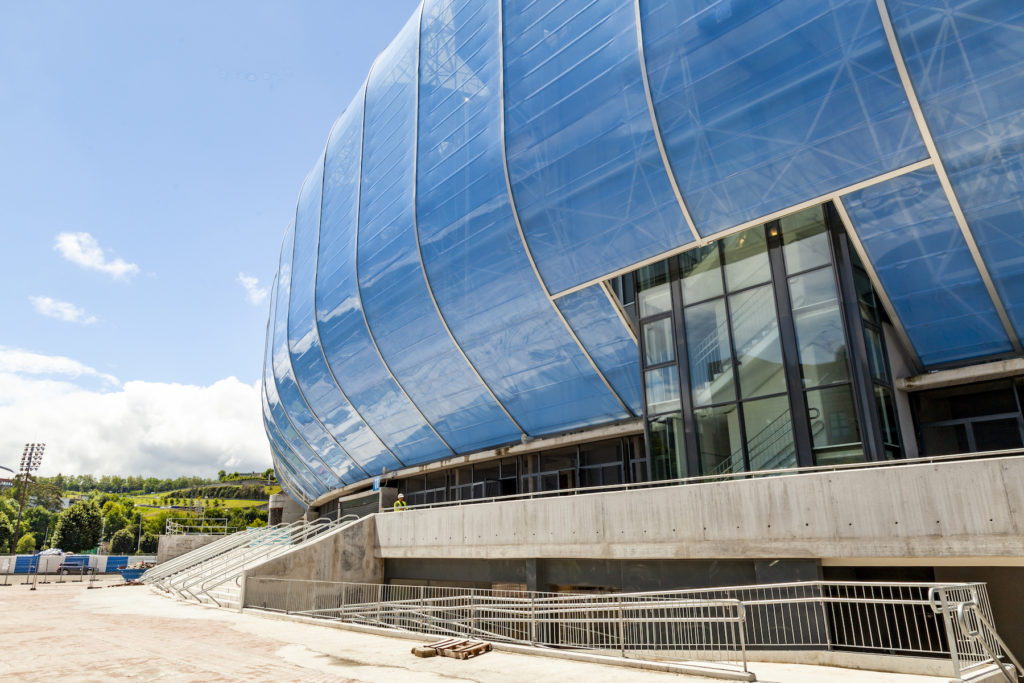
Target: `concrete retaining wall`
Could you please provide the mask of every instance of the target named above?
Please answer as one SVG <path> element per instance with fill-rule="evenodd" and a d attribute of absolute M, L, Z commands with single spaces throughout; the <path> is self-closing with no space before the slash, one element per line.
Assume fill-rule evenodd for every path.
<path fill-rule="evenodd" d="M 1024 457 L 1003 458 L 775 477 L 754 480 L 713 483 L 400 512 L 378 515 L 376 523 L 381 558 L 587 558 L 644 559 L 973 557 L 988 560 L 1024 557 Z"/>
<path fill-rule="evenodd" d="M 161 535 L 159 539 L 157 557 L 157 563 L 164 562 L 223 538 L 223 535 L 184 535 Z"/>
<path fill-rule="evenodd" d="M 372 516 L 345 528 L 329 532 L 317 538 L 317 542 L 305 547 L 300 547 L 270 560 L 246 572 L 245 576 L 274 577 L 284 577 L 294 579 L 379 583 L 383 581 L 384 562 L 375 556 L 376 538 L 375 527 Z"/>

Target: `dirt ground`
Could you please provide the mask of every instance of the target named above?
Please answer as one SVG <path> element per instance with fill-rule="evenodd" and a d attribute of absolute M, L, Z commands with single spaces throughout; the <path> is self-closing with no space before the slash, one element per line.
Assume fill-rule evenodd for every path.
<path fill-rule="evenodd" d="M 143 586 L 113 587 L 120 579 L 102 578 L 91 591 L 86 583 L 40 584 L 34 592 L 24 585 L 0 586 L 0 681 L 108 681 L 122 679 L 149 681 L 287 681 L 431 682 L 456 681 L 548 683 L 581 680 L 591 683 L 620 683 L 624 681 L 691 681 L 708 683 L 709 679 L 494 651 L 466 661 L 438 657 L 421 660 L 409 652 L 415 641 L 282 621 L 174 601 L 156 594 Z M 760 679 L 789 683 L 887 681 L 895 683 L 926 683 L 941 679 L 812 667 L 752 664 Z"/>

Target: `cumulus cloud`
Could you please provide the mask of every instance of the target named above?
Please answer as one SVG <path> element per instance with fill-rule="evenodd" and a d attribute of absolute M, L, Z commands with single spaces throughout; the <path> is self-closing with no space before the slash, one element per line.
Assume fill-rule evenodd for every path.
<path fill-rule="evenodd" d="M 272 464 L 262 425 L 259 389 L 230 377 L 206 386 L 134 381 L 114 386 L 117 380 L 70 359 L 0 348 L 0 453 L 20 453 L 23 443 L 42 442 L 48 444 L 40 474 L 80 473 L 158 476 L 163 477 L 186 475 L 212 476 L 219 469 L 246 471 L 263 470 Z M 75 383 L 74 378 L 94 373 L 113 381 L 101 390 L 89 390 Z"/>
<path fill-rule="evenodd" d="M 57 235 L 54 247 L 65 259 L 84 267 L 106 273 L 117 279 L 127 279 L 139 272 L 139 268 L 136 264 L 127 262 L 119 258 L 108 260 L 95 238 L 89 233 L 81 232 L 79 233 L 61 233 Z"/>
<path fill-rule="evenodd" d="M 58 376 L 65 379 L 74 380 L 83 377 L 94 377 L 114 386 L 119 385 L 120 381 L 114 376 L 100 372 L 95 369 L 68 357 L 46 355 L 15 348 L 0 346 L 0 373 L 33 376 L 45 375 Z M 0 399 L 9 392 L 0 384 Z"/>
<path fill-rule="evenodd" d="M 236 280 L 242 285 L 246 291 L 247 300 L 254 306 L 260 306 L 266 300 L 268 293 L 267 287 L 259 287 L 259 282 L 258 278 L 240 272 Z"/>
<path fill-rule="evenodd" d="M 74 322 L 88 325 L 97 322 L 96 317 L 87 315 L 84 310 L 68 302 L 59 301 L 49 297 L 41 296 L 30 296 L 29 299 L 36 311 L 45 316 L 69 322 Z"/>

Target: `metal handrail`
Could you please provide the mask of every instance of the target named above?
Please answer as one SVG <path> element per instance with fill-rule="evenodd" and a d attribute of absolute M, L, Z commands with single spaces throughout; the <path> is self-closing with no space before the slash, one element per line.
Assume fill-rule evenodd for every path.
<path fill-rule="evenodd" d="M 319 519 L 307 524 L 286 543 L 261 547 L 262 552 L 237 556 L 225 566 L 200 576 L 190 582 L 181 586 L 182 591 L 187 590 L 197 601 L 204 594 L 220 607 L 220 603 L 208 592 L 234 579 L 250 564 L 286 549 L 291 550 L 317 538 L 327 532 L 344 528 L 362 519 L 354 515 L 346 515 L 337 520 L 329 520 Z M 189 589 L 199 582 L 198 593 Z M 210 580 L 215 582 L 209 585 Z"/>
<path fill-rule="evenodd" d="M 250 542 L 251 538 L 275 529 L 280 529 L 292 524 L 279 524 L 269 527 L 254 527 L 238 533 L 227 536 L 176 558 L 166 561 L 147 571 L 140 579 L 143 583 L 153 583 L 162 578 L 166 578 L 203 562 L 221 553 L 228 552 L 236 547 Z"/>
<path fill-rule="evenodd" d="M 740 479 L 745 480 L 786 475 L 896 467 L 947 462 L 967 461 L 1024 455 L 1024 449 L 1016 448 L 961 454 L 917 457 L 918 458 L 796 467 L 705 475 L 661 480 L 558 489 L 506 495 L 418 504 L 409 504 L 398 512 L 493 502 L 501 502 L 570 495 L 579 495 L 725 481 Z M 383 512 L 395 512 L 389 508 L 385 508 Z"/>
<path fill-rule="evenodd" d="M 976 642 L 999 669 L 1005 679 L 1010 683 L 1018 683 L 1018 676 L 1024 673 L 1019 662 L 980 609 L 977 601 L 972 599 L 968 601 L 957 604 L 955 613 L 958 624 L 967 637 Z M 1002 651 L 1010 660 L 1015 668 L 1015 672 L 1004 665 L 999 654 L 992 646 L 992 639 L 1000 647 Z M 974 618 L 976 626 L 972 627 L 968 620 L 968 614 Z M 985 632 L 981 633 L 980 628 L 984 628 Z"/>
<path fill-rule="evenodd" d="M 181 577 L 176 585 L 172 583 L 169 587 L 181 597 L 186 598 L 184 592 L 197 581 L 221 570 L 226 565 L 231 565 L 239 559 L 250 558 L 255 555 L 264 554 L 269 550 L 293 545 L 294 538 L 308 532 L 313 523 L 299 520 L 279 529 L 262 534 L 249 542 L 198 566 L 197 570 Z M 199 599 L 188 590 L 190 597 Z"/>

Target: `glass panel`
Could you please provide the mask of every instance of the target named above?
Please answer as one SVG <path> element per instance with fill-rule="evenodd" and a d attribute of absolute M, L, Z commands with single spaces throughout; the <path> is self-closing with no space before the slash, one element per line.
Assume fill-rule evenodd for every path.
<path fill-rule="evenodd" d="M 647 366 L 655 365 L 674 360 L 674 342 L 672 333 L 671 318 L 665 318 L 648 323 L 643 326 L 645 360 Z"/>
<path fill-rule="evenodd" d="M 744 471 L 744 466 L 742 442 L 740 432 L 738 408 L 735 404 L 721 407 L 699 409 L 694 411 L 702 474 L 710 475 Z"/>
<path fill-rule="evenodd" d="M 652 480 L 674 479 L 686 476 L 685 441 L 683 431 L 683 423 L 680 413 L 672 414 L 649 421 L 651 457 L 653 473 Z"/>
<path fill-rule="evenodd" d="M 726 284 L 729 290 L 733 291 L 768 281 L 771 275 L 767 252 L 766 238 L 763 226 L 758 226 L 737 234 L 725 237 L 722 241 L 724 255 Z"/>
<path fill-rule="evenodd" d="M 637 272 L 637 284 L 638 298 L 641 318 L 666 312 L 671 309 L 671 297 L 669 285 L 669 273 L 667 260 L 659 263 L 644 267 Z"/>
<path fill-rule="evenodd" d="M 869 327 L 865 327 L 865 337 L 870 369 L 873 378 L 881 382 L 889 383 L 889 379 L 886 367 L 881 336 L 875 329 Z"/>
<path fill-rule="evenodd" d="M 688 307 L 685 311 L 686 336 L 690 340 L 688 351 L 694 404 L 699 406 L 735 400 L 735 391 L 732 379 L 732 362 L 724 299 Z"/>
<path fill-rule="evenodd" d="M 749 462 L 751 470 L 777 469 L 797 466 L 797 461 L 788 396 L 771 398 L 743 403 L 743 412 Z"/>
<path fill-rule="evenodd" d="M 786 386 L 774 297 L 771 286 L 767 285 L 731 296 L 729 300 L 733 334 L 739 372 L 740 390 L 743 397 L 752 397 L 785 392 Z"/>
<path fill-rule="evenodd" d="M 1020 418 L 1001 419 L 978 421 L 972 422 L 972 426 L 976 451 L 984 451 L 1017 448 L 1023 446 Z"/>
<path fill-rule="evenodd" d="M 855 286 L 857 291 L 861 317 L 870 322 L 879 323 L 880 321 L 878 303 L 873 287 L 866 272 L 855 267 L 853 270 Z M 856 253 L 851 250 L 851 254 Z"/>
<path fill-rule="evenodd" d="M 828 268 L 789 278 L 789 282 L 804 386 L 808 388 L 848 380 L 847 354 L 832 269 Z"/>
<path fill-rule="evenodd" d="M 859 430 L 852 393 L 849 385 L 835 387 L 807 392 L 808 420 L 810 425 L 816 461 L 819 464 L 833 464 L 841 462 L 863 462 L 863 451 L 860 444 Z"/>
<path fill-rule="evenodd" d="M 645 372 L 648 413 L 655 414 L 680 409 L 678 374 L 677 367 L 673 365 Z"/>
<path fill-rule="evenodd" d="M 822 206 L 817 206 L 781 219 L 780 224 L 783 240 L 783 250 L 787 273 L 795 273 L 830 264 L 831 256 Z"/>
<path fill-rule="evenodd" d="M 1019 412 L 1012 386 L 1008 381 L 993 382 L 948 388 L 917 393 L 918 419 L 923 423 L 954 419 L 962 419 Z"/>
<path fill-rule="evenodd" d="M 932 456 L 953 454 L 969 452 L 971 450 L 968 438 L 966 424 L 953 424 L 951 425 L 922 426 L 921 431 L 923 456 Z"/>
<path fill-rule="evenodd" d="M 694 303 L 723 294 L 723 289 L 720 254 L 718 244 L 715 243 L 680 254 L 680 267 L 683 286 L 683 299 L 686 304 Z"/>
<path fill-rule="evenodd" d="M 883 442 L 887 446 L 892 446 L 898 449 L 900 443 L 898 419 L 892 394 L 889 388 L 876 385 L 874 388 Z"/>

